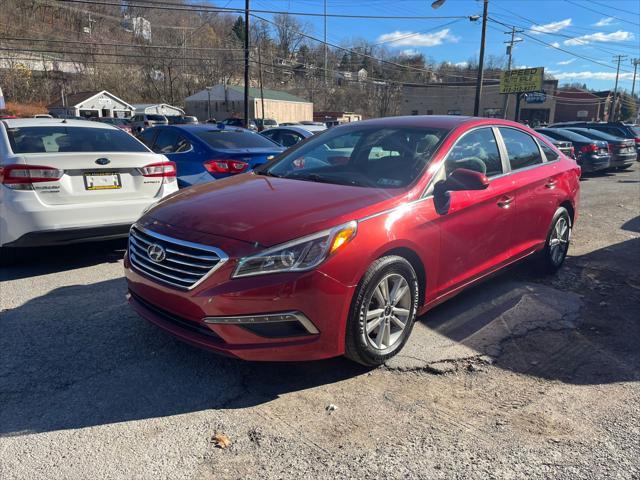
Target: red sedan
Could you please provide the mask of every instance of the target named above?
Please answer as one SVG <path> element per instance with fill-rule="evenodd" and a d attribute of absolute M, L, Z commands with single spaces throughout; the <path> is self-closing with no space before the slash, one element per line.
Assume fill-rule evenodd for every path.
<path fill-rule="evenodd" d="M 256 171 L 183 190 L 154 206 L 132 227 L 125 265 L 131 306 L 143 317 L 188 343 L 247 360 L 311 360 L 343 355 L 366 365 L 378 365 L 399 352 L 409 337 L 415 318 L 468 286 L 507 265 L 535 254 L 543 267 L 553 273 L 564 262 L 577 212 L 580 168 L 539 134 L 521 125 L 503 120 L 460 117 L 416 116 L 378 119 L 340 126 L 306 140 Z"/>

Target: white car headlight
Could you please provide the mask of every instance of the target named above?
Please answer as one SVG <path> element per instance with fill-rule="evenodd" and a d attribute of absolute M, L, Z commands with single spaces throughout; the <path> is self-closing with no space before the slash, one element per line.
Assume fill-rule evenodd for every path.
<path fill-rule="evenodd" d="M 240 259 L 233 275 L 234 278 L 281 272 L 294 272 L 312 270 L 332 254 L 355 237 L 357 230 L 357 222 L 352 221 L 337 227 L 291 241 L 264 251 L 258 254 Z"/>

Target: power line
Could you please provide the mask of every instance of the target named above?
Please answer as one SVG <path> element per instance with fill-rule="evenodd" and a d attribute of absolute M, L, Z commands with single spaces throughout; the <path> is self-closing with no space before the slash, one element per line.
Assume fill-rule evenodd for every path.
<path fill-rule="evenodd" d="M 89 45 L 99 47 L 108 46 L 128 48 L 159 49 L 183 49 L 199 51 L 243 51 L 243 48 L 229 48 L 207 47 L 186 47 L 182 45 L 173 46 L 169 45 L 152 45 L 138 44 L 116 43 L 101 42 L 101 43 L 88 43 L 85 41 L 80 41 L 56 39 L 47 39 L 23 37 L 0 37 L 0 40 L 16 42 L 52 43 L 60 43 L 78 45 Z M 120 54 L 112 54 L 116 56 Z"/>
<path fill-rule="evenodd" d="M 587 7 L 581 3 L 575 2 L 571 0 L 565 0 L 566 2 L 584 9 L 592 12 L 597 13 L 606 17 L 610 17 L 623 22 L 631 24 L 636 26 L 640 26 L 640 23 L 633 22 L 619 17 L 615 16 Z M 596 4 L 598 3 L 590 0 L 585 0 Z"/>
<path fill-rule="evenodd" d="M 146 8 L 162 10 L 183 11 L 211 13 L 243 13 L 245 9 L 225 7 L 209 7 L 185 3 L 180 5 L 154 0 L 135 0 L 127 2 L 127 5 L 133 8 Z M 327 14 L 328 17 L 337 18 L 353 19 L 384 20 L 390 19 L 401 20 L 421 20 L 444 19 L 457 19 L 468 18 L 464 16 L 416 16 L 362 15 L 340 14 Z M 269 10 L 251 9 L 253 13 L 274 14 L 284 14 L 296 16 L 319 17 L 323 17 L 324 13 L 298 12 L 293 12 L 281 10 Z M 92 5 L 97 5 L 122 6 L 119 2 L 103 0 L 55 0 L 61 2 L 78 3 Z"/>
<path fill-rule="evenodd" d="M 592 58 L 581 55 L 544 41 L 539 39 L 532 35 L 526 33 L 522 33 L 522 35 L 536 42 L 541 44 L 555 49 L 564 52 L 568 54 L 588 61 L 611 69 L 616 69 L 613 66 L 596 60 Z M 508 27 L 512 27 L 513 26 L 492 18 L 489 19 L 489 20 L 500 25 Z M 630 73 L 630 72 L 626 70 L 622 70 L 622 71 Z"/>

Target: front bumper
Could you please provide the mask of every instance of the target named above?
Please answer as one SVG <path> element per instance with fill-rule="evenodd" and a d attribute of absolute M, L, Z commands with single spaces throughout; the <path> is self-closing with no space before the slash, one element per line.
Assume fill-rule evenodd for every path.
<path fill-rule="evenodd" d="M 252 361 L 289 361 L 316 360 L 338 356 L 344 353 L 345 327 L 354 287 L 346 286 L 318 271 L 299 273 L 286 273 L 234 279 L 229 278 L 235 265 L 226 265 L 193 290 L 181 290 L 162 285 L 148 278 L 131 266 L 125 256 L 125 274 L 129 287 L 129 303 L 140 316 L 185 342 L 224 355 Z"/>

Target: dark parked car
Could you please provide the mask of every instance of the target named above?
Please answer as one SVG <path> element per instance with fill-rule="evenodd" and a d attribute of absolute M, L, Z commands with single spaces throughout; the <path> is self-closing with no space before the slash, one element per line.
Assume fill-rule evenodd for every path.
<path fill-rule="evenodd" d="M 608 150 L 608 144 L 604 141 L 591 139 L 566 129 L 554 128 L 538 128 L 536 131 L 558 141 L 571 141 L 574 147 L 576 161 L 581 167 L 583 172 L 593 172 L 607 169 L 610 165 L 611 155 Z"/>
<path fill-rule="evenodd" d="M 609 150 L 611 154 L 611 159 L 610 168 L 621 169 L 630 167 L 637 158 L 634 140 L 616 137 L 600 131 L 586 128 L 580 128 L 570 127 L 566 129 L 593 139 L 606 141 L 609 145 Z"/>
<path fill-rule="evenodd" d="M 209 182 L 215 179 L 226 177 L 249 171 L 255 167 L 268 161 L 281 153 L 285 149 L 260 135 L 246 129 L 204 124 L 200 125 L 176 125 L 160 126 L 145 130 L 138 138 L 155 152 L 163 154 L 177 165 L 178 183 L 180 187 Z"/>
<path fill-rule="evenodd" d="M 198 119 L 194 116 L 168 116 L 167 118 L 169 125 L 189 125 L 198 124 Z"/>
<path fill-rule="evenodd" d="M 614 136 L 634 140 L 635 145 L 638 156 L 637 160 L 640 161 L 640 126 L 633 125 L 621 122 L 564 122 L 562 123 L 557 123 L 552 125 L 552 127 L 566 128 L 570 127 L 587 128 L 600 131 Z"/>
<path fill-rule="evenodd" d="M 554 146 L 564 154 L 571 158 L 575 158 L 575 150 L 571 141 L 555 139 L 543 134 L 544 138 L 548 139 Z"/>
<path fill-rule="evenodd" d="M 277 143 L 278 144 L 288 148 L 314 135 L 314 132 L 307 130 L 301 126 L 289 126 L 285 127 L 277 127 L 268 129 L 260 133 L 262 135 Z"/>
<path fill-rule="evenodd" d="M 244 118 L 237 118 L 233 117 L 224 120 L 218 123 L 227 126 L 244 128 Z M 258 128 L 254 120 L 249 120 L 248 130 L 249 129 L 254 131 L 258 131 Z"/>

